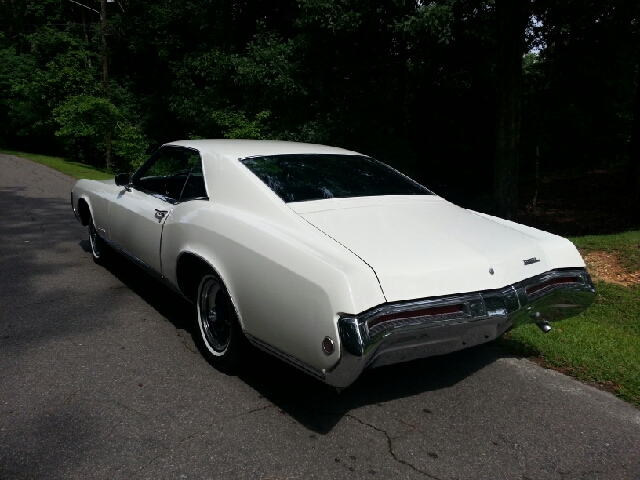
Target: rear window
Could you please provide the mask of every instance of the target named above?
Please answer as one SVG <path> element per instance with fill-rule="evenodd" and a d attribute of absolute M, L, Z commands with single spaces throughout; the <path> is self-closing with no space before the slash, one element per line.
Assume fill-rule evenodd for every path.
<path fill-rule="evenodd" d="M 290 154 L 247 158 L 240 161 L 257 176 L 285 202 L 298 202 L 322 199 L 390 195 L 431 195 L 430 191 L 414 181 L 400 174 L 386 165 L 366 156 L 350 155 L 307 154 Z"/>

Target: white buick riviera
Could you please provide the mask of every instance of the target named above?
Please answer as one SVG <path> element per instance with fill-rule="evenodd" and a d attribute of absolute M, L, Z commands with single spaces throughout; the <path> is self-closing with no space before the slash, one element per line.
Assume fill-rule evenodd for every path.
<path fill-rule="evenodd" d="M 344 389 L 365 369 L 451 352 L 493 340 L 512 327 L 525 323 L 537 323 L 544 332 L 550 330 L 549 322 L 574 316 L 592 304 L 596 292 L 579 253 L 570 241 L 539 230 L 458 207 L 386 165 L 359 153 L 326 146 L 274 141 L 224 140 L 177 141 L 163 146 L 133 175 L 121 174 L 111 181 L 78 180 L 70 195 L 76 217 L 88 227 L 93 258 L 101 263 L 113 250 L 125 255 L 197 306 L 198 339 L 209 362 L 222 370 L 233 369 L 243 357 L 249 342 L 333 386 Z"/>

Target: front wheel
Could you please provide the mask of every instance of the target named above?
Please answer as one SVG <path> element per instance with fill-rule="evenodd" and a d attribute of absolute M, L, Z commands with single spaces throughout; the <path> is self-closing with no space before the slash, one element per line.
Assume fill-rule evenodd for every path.
<path fill-rule="evenodd" d="M 203 353 L 209 362 L 221 371 L 231 371 L 237 368 L 242 357 L 242 353 L 246 350 L 247 341 L 238 322 L 234 307 L 225 286 L 218 276 L 210 272 L 203 275 L 199 285 L 197 295 L 197 318 Z"/>
<path fill-rule="evenodd" d="M 99 264 L 103 264 L 107 255 L 107 251 L 109 247 L 106 244 L 103 238 L 99 234 L 91 216 L 89 219 L 89 237 L 92 255 L 95 262 Z"/>

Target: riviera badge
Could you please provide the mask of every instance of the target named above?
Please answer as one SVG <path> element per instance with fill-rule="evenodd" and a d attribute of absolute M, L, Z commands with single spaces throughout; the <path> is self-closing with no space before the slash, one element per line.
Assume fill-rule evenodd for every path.
<path fill-rule="evenodd" d="M 541 261 L 535 257 L 532 258 L 523 260 L 525 266 L 528 265 L 533 264 Z"/>

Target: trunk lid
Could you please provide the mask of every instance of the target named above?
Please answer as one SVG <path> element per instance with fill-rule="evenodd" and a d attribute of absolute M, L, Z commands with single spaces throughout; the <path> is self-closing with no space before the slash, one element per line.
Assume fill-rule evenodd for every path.
<path fill-rule="evenodd" d="M 310 223 L 363 259 L 376 272 L 387 301 L 395 301 L 499 288 L 547 271 L 553 268 L 540 241 L 513 228 L 452 204 L 436 196 L 381 196 L 323 200 L 293 203 L 287 205 Z M 552 238 L 569 243 L 563 239 L 550 234 L 544 234 Z"/>

